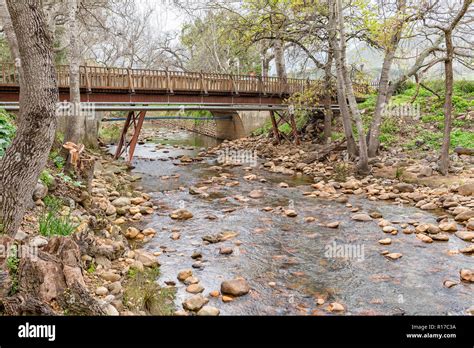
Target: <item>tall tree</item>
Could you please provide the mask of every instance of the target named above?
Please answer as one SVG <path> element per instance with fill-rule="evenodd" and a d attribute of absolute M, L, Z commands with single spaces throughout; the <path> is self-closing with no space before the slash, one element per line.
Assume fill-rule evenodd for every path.
<path fill-rule="evenodd" d="M 336 12 L 335 10 L 338 25 L 340 52 L 340 61 L 344 84 L 350 112 L 355 123 L 357 129 L 359 140 L 359 153 L 358 172 L 363 175 L 367 175 L 370 171 L 368 161 L 367 144 L 361 115 L 357 105 L 352 82 L 350 76 L 346 63 L 346 46 L 345 23 L 345 18 L 343 12 L 342 0 L 336 0 Z"/>
<path fill-rule="evenodd" d="M 344 75 L 344 63 L 340 41 L 338 38 L 338 28 L 336 6 L 336 0 L 328 0 L 329 10 L 329 40 L 332 52 L 334 53 L 336 69 L 336 84 L 337 98 L 339 106 L 349 154 L 353 157 L 355 157 L 357 153 L 357 149 L 353 135 L 351 114 L 349 108 L 347 100 L 345 80 Z"/>
<path fill-rule="evenodd" d="M 20 57 L 17 39 L 16 35 L 14 31 L 9 11 L 5 0 L 0 0 L 0 24 L 2 25 L 11 53 L 11 57 L 14 61 L 19 70 L 20 74 L 20 80 L 21 78 L 21 68 Z"/>
<path fill-rule="evenodd" d="M 18 40 L 20 57 L 23 69 L 23 76 L 20 87 L 20 115 L 16 135 L 0 162 L 0 185 L 2 189 L 0 199 L 0 230 L 11 235 L 17 231 L 27 206 L 30 202 L 38 177 L 46 162 L 54 137 L 56 125 L 56 105 L 58 101 L 58 92 L 52 40 L 46 27 L 44 14 L 41 5 L 41 0 L 7 0 L 7 4 L 11 17 L 14 30 Z"/>
<path fill-rule="evenodd" d="M 79 37 L 78 18 L 79 0 L 68 0 L 68 25 L 69 47 L 68 53 L 69 63 L 69 72 L 70 100 L 72 111 L 66 121 L 66 129 L 64 138 L 64 142 L 83 143 L 85 132 L 85 118 L 82 113 L 80 105 L 80 74 L 81 52 Z"/>
<path fill-rule="evenodd" d="M 463 0 L 461 7 L 451 22 L 445 27 L 441 26 L 439 27 L 444 33 L 446 47 L 445 68 L 445 93 L 444 116 L 444 133 L 439 164 L 439 170 L 444 175 L 448 175 L 449 165 L 449 153 L 452 123 L 453 102 L 452 98 L 453 94 L 453 61 L 454 55 L 453 32 L 460 22 L 466 13 L 469 7 L 473 2 L 473 0 Z"/>

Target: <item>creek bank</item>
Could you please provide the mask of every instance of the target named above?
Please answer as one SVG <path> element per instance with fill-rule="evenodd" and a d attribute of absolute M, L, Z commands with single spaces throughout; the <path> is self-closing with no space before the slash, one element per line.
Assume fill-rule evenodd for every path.
<path fill-rule="evenodd" d="M 84 185 L 65 179 L 62 174 L 54 176 L 54 184 L 46 185 L 40 180 L 32 197 L 34 202 L 30 211 L 25 217 L 21 227 L 14 239 L 3 235 L 0 241 L 5 250 L 11 251 L 7 257 L 0 258 L 0 286 L 2 290 L 0 297 L 4 314 L 10 315 L 37 314 L 60 315 L 123 315 L 170 314 L 174 309 L 173 300 L 174 292 L 169 289 L 162 291 L 155 281 L 159 271 L 159 262 L 157 256 L 142 248 L 157 233 L 152 229 L 142 227 L 157 208 L 150 200 L 150 196 L 133 186 L 141 177 L 128 174 L 128 166 L 112 160 L 109 155 L 94 153 L 95 167 L 88 191 Z M 54 202 L 59 220 L 72 226 L 70 235 L 56 236 L 51 224 L 40 235 L 39 228 L 48 214 L 52 215 L 51 206 Z M 28 251 L 24 253 L 12 252 L 19 249 Z"/>

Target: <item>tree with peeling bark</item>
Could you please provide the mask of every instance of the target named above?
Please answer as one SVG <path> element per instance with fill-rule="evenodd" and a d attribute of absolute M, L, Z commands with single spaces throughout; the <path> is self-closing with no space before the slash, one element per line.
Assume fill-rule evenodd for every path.
<path fill-rule="evenodd" d="M 445 44 L 445 49 L 446 53 L 444 59 L 445 81 L 444 123 L 444 131 L 440 157 L 439 162 L 439 170 L 442 175 L 447 175 L 449 170 L 449 152 L 451 140 L 453 105 L 453 88 L 454 80 L 453 65 L 455 50 L 453 35 L 454 30 L 461 24 L 464 19 L 470 23 L 474 22 L 474 16 L 464 17 L 473 3 L 473 0 L 463 0 L 460 5 L 459 2 L 448 2 L 442 5 L 438 12 L 439 14 L 434 23 L 427 23 L 428 26 L 439 30 L 443 33 Z"/>
<path fill-rule="evenodd" d="M 332 16 L 331 30 L 333 31 L 332 37 L 333 47 L 335 54 L 336 60 L 338 99 L 342 109 L 343 105 L 348 109 L 345 116 L 346 120 L 344 126 L 346 134 L 352 136 L 352 123 L 351 118 L 354 122 L 357 130 L 359 140 L 358 145 L 358 153 L 359 159 L 357 168 L 360 175 L 367 175 L 370 171 L 368 163 L 367 144 L 361 116 L 354 93 L 353 84 L 347 68 L 346 49 L 345 18 L 343 12 L 342 0 L 330 0 L 329 4 Z"/>
<path fill-rule="evenodd" d="M 49 152 L 53 142 L 56 125 L 56 105 L 58 101 L 58 91 L 52 39 L 46 27 L 45 16 L 42 9 L 40 0 L 27 0 L 21 1 L 7 0 L 7 5 L 11 16 L 13 28 L 18 40 L 19 53 L 23 69 L 23 76 L 20 87 L 20 115 L 15 138 L 3 157 L 0 161 L 0 187 L 2 187 L 0 205 L 0 228 L 3 233 L 14 235 L 18 229 L 24 214 L 32 199 L 32 194 L 40 174 L 46 163 Z"/>
<path fill-rule="evenodd" d="M 80 74 L 81 52 L 79 37 L 78 18 L 79 0 L 68 0 L 68 28 L 69 46 L 68 50 L 69 66 L 70 103 L 72 112 L 68 116 L 66 122 L 66 128 L 64 138 L 64 143 L 71 142 L 76 144 L 83 143 L 86 129 L 85 120 L 80 105 L 81 100 L 80 93 Z"/>

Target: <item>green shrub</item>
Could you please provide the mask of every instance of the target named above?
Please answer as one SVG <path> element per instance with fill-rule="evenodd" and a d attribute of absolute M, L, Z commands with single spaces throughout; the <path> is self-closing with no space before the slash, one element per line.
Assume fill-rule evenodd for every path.
<path fill-rule="evenodd" d="M 65 164 L 65 160 L 60 154 L 58 150 L 52 150 L 49 155 L 49 159 L 53 161 L 54 165 L 59 169 L 63 169 Z"/>
<path fill-rule="evenodd" d="M 68 236 L 73 233 L 77 226 L 73 223 L 71 221 L 69 216 L 58 216 L 54 211 L 49 211 L 40 218 L 40 227 L 39 231 L 41 235 L 46 236 Z"/>
<path fill-rule="evenodd" d="M 61 199 L 51 195 L 47 195 L 44 199 L 45 206 L 47 207 L 49 211 L 55 212 L 59 212 L 60 208 L 63 206 L 63 202 Z"/>
<path fill-rule="evenodd" d="M 19 257 L 18 256 L 18 249 L 17 245 L 12 245 L 9 251 L 9 255 L 6 261 L 6 264 L 12 283 L 10 290 L 10 296 L 13 295 L 18 292 L 18 269 L 20 261 Z"/>
<path fill-rule="evenodd" d="M 43 170 L 41 173 L 39 178 L 42 182 L 45 185 L 49 188 L 54 181 L 54 177 L 52 176 L 48 170 Z"/>
<path fill-rule="evenodd" d="M 13 119 L 3 110 L 0 110 L 0 158 L 3 157 L 6 150 L 11 143 L 16 131 L 16 127 L 13 123 Z"/>

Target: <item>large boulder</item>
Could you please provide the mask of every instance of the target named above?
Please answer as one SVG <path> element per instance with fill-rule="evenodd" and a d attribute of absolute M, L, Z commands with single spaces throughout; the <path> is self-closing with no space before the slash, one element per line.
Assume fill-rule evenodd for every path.
<path fill-rule="evenodd" d="M 461 185 L 458 189 L 458 193 L 461 195 L 466 196 L 470 196 L 474 195 L 474 183 L 469 183 L 467 184 Z"/>
<path fill-rule="evenodd" d="M 245 279 L 241 278 L 236 278 L 238 279 L 228 280 L 221 283 L 221 291 L 223 294 L 227 294 L 235 296 L 241 296 L 246 294 L 250 291 L 250 287 L 246 281 Z"/>
<path fill-rule="evenodd" d="M 47 196 L 48 192 L 48 187 L 41 182 L 39 182 L 37 183 L 32 196 L 34 201 L 41 200 Z"/>

